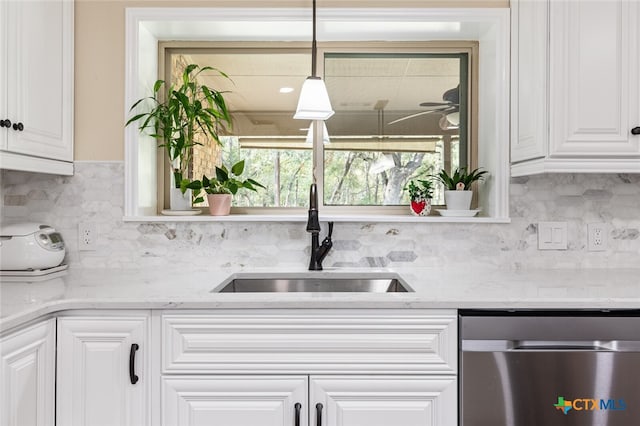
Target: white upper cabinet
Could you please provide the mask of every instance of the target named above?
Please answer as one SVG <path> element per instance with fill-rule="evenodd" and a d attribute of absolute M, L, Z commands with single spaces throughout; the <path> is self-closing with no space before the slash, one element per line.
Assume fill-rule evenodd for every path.
<path fill-rule="evenodd" d="M 0 426 L 53 426 L 55 418 L 55 329 L 56 319 L 49 319 L 3 337 L 0 341 Z"/>
<path fill-rule="evenodd" d="M 512 176 L 551 172 L 640 172 L 640 3 L 634 0 L 543 1 L 535 0 L 513 0 L 512 5 L 512 147 Z"/>
<path fill-rule="evenodd" d="M 15 1 L 3 2 L 0 6 L 0 45 L 3 53 L 0 57 L 0 132 L 0 168 L 73 175 L 73 2 L 66 0 L 50 0 L 46 1 Z"/>

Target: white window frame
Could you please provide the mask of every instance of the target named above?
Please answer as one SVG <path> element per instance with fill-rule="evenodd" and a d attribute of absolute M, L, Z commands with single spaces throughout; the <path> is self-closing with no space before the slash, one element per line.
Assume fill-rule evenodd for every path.
<path fill-rule="evenodd" d="M 321 214 L 321 220 L 363 222 L 408 222 L 415 221 L 508 223 L 509 153 L 509 9 L 501 8 L 471 9 L 436 9 L 320 8 L 317 15 L 319 41 L 368 41 L 375 40 L 396 41 L 475 40 L 479 41 L 478 112 L 478 164 L 490 171 L 492 177 L 484 184 L 479 200 L 484 216 L 471 218 L 452 218 L 438 217 L 418 218 L 408 215 L 357 214 L 357 215 Z M 129 106 L 149 92 L 158 74 L 158 41 L 168 40 L 245 41 L 273 40 L 306 41 L 310 40 L 311 10 L 306 8 L 128 8 L 126 12 L 125 89 L 125 120 L 129 113 Z M 278 221 L 303 222 L 307 216 L 298 211 L 294 213 L 237 215 L 223 217 L 199 216 L 183 218 L 158 216 L 157 172 L 158 151 L 154 140 L 141 136 L 135 126 L 127 126 L 125 130 L 125 221 Z"/>

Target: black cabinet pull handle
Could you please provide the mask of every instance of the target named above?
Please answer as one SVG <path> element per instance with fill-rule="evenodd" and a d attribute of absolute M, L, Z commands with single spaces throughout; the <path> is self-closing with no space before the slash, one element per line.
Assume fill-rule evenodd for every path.
<path fill-rule="evenodd" d="M 322 424 L 322 414 L 323 404 L 321 403 L 317 403 L 316 406 L 316 426 L 321 426 Z"/>
<path fill-rule="evenodd" d="M 20 123 L 14 123 L 13 125 L 13 129 L 17 131 L 23 131 L 24 129 L 23 123 L 19 122 Z"/>
<path fill-rule="evenodd" d="M 301 407 L 302 407 L 301 403 L 295 403 L 294 407 L 295 411 L 295 426 L 300 426 L 300 421 Z"/>
<path fill-rule="evenodd" d="M 7 127 L 7 128 L 11 127 L 11 121 L 8 119 L 3 119 L 5 120 L 0 120 L 0 127 Z"/>
<path fill-rule="evenodd" d="M 634 135 L 640 135 L 640 126 L 636 127 L 635 126 L 632 130 L 631 128 L 631 133 Z"/>
<path fill-rule="evenodd" d="M 138 382 L 139 378 L 135 373 L 135 356 L 136 352 L 139 348 L 139 345 L 134 343 L 135 344 L 132 344 L 130 349 L 129 364 L 129 372 L 130 380 L 131 384 L 135 384 Z"/>

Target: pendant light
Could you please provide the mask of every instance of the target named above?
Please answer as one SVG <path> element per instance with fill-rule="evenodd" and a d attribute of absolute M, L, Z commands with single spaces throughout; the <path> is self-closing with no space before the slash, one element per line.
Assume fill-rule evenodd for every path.
<path fill-rule="evenodd" d="M 313 123 L 310 125 L 305 139 L 305 143 L 312 146 L 314 138 L 315 134 L 315 129 Z M 330 144 L 330 140 L 327 128 L 326 123 L 322 122 L 323 128 L 323 133 L 322 141 L 324 145 Z"/>
<path fill-rule="evenodd" d="M 316 14 L 316 0 L 313 0 L 313 22 L 312 57 L 312 72 L 311 76 L 307 77 L 302 87 L 298 104 L 294 119 L 319 120 L 325 120 L 329 118 L 334 114 L 325 85 L 322 79 L 316 75 Z"/>

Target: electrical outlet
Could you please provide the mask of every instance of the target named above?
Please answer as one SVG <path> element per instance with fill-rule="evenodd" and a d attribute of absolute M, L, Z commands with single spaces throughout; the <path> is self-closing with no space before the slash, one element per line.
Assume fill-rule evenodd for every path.
<path fill-rule="evenodd" d="M 80 223 L 78 231 L 79 238 L 78 249 L 81 251 L 94 251 L 97 240 L 97 233 L 95 224 L 91 223 Z"/>
<path fill-rule="evenodd" d="M 608 226 L 604 223 L 592 223 L 587 225 L 588 235 L 588 251 L 604 251 L 607 249 L 608 237 Z"/>

